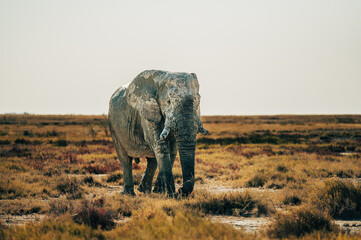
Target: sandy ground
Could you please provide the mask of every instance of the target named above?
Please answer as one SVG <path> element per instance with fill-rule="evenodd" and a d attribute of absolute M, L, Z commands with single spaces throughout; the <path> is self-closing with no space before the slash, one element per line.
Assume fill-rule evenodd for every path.
<path fill-rule="evenodd" d="M 257 233 L 261 231 L 266 229 L 267 225 L 271 223 L 272 218 L 266 217 L 261 217 L 257 218 L 253 217 L 247 217 L 227 216 L 208 216 L 212 222 L 217 222 L 231 225 L 237 229 L 241 229 L 249 233 Z M 341 220 L 335 220 L 335 224 L 339 225 L 343 231 L 347 232 L 350 234 L 361 234 L 361 220 L 353 220 L 349 221 Z"/>
<path fill-rule="evenodd" d="M 6 226 L 17 225 L 23 225 L 27 223 L 34 222 L 39 222 L 46 217 L 46 216 L 42 214 L 37 214 L 21 215 L 13 215 L 8 214 L 4 215 L 0 215 L 0 222 Z"/>
<path fill-rule="evenodd" d="M 335 223 L 341 227 L 341 229 L 351 234 L 360 234 L 361 232 L 361 221 L 359 220 L 353 220 L 349 221 L 343 220 L 336 220 Z"/>
<path fill-rule="evenodd" d="M 270 218 L 259 217 L 261 218 L 251 217 L 245 217 L 229 216 L 225 216 L 219 215 L 221 216 L 209 216 L 209 218 L 212 222 L 216 222 L 221 223 L 232 225 L 234 228 L 243 230 L 250 233 L 258 232 L 270 222 Z"/>

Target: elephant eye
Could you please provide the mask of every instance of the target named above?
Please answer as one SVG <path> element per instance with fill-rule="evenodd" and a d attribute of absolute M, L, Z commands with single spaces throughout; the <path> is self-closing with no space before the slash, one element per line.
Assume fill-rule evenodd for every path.
<path fill-rule="evenodd" d="M 168 98 L 167 103 L 167 104 L 171 104 L 171 102 Z"/>

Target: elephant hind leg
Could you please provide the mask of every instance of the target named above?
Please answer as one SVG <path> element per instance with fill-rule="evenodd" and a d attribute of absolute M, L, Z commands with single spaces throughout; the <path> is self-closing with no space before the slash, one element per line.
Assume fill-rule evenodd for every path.
<path fill-rule="evenodd" d="M 123 171 L 124 189 L 122 193 L 123 194 L 135 195 L 134 190 L 134 185 L 132 173 L 132 158 L 126 155 L 126 154 L 123 148 L 119 142 L 120 141 L 114 141 L 115 143 L 115 148 Z"/>
<path fill-rule="evenodd" d="M 135 195 L 134 190 L 134 185 L 132 173 L 132 158 L 129 157 L 123 147 L 111 123 L 111 121 L 109 121 L 109 127 L 113 140 L 118 157 L 123 171 L 124 189 L 122 193 L 123 194 L 129 194 L 134 196 Z"/>
<path fill-rule="evenodd" d="M 125 158 L 120 160 L 123 172 L 124 187 L 123 194 L 135 195 L 134 190 L 134 185 L 132 173 L 132 168 L 131 159 L 128 158 L 130 157 L 127 157 L 128 159 Z"/>
<path fill-rule="evenodd" d="M 141 183 L 138 187 L 137 189 L 141 192 L 146 193 L 150 193 L 151 191 L 153 179 L 155 172 L 157 168 L 157 162 L 155 158 L 147 158 L 147 167 L 144 173 Z"/>

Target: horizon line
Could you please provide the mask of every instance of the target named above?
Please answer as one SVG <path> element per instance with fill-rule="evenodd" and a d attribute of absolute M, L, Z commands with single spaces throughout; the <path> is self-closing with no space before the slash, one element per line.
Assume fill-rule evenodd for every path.
<path fill-rule="evenodd" d="M 339 115 L 337 116 L 346 115 L 361 115 L 361 113 L 277 113 L 267 114 L 263 113 L 265 114 L 202 114 L 200 115 L 205 117 L 222 116 L 326 116 Z M 88 114 L 80 113 L 32 113 L 24 112 L 20 113 L 14 112 L 13 113 L 9 112 L 11 113 L 0 113 L 0 115 L 27 115 L 48 116 L 105 116 L 109 115 L 106 113 L 86 113 Z"/>

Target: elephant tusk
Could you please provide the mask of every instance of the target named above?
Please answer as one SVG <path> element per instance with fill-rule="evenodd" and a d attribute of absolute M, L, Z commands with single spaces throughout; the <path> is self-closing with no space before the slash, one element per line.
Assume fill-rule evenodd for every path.
<path fill-rule="evenodd" d="M 161 134 L 160 135 L 160 140 L 165 140 L 167 137 L 170 131 L 168 127 L 164 127 L 164 128 Z"/>

